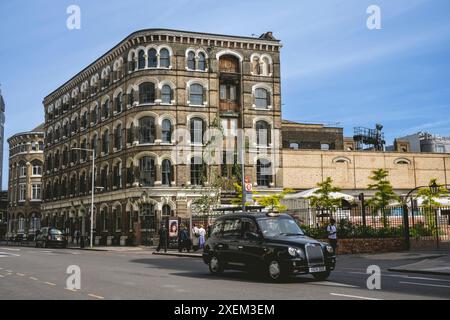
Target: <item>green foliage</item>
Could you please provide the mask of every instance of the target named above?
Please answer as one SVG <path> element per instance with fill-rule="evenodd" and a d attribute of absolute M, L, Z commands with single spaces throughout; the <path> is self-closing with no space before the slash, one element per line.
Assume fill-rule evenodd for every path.
<path fill-rule="evenodd" d="M 386 208 L 392 200 L 400 201 L 400 198 L 394 193 L 392 185 L 388 179 L 389 172 L 383 169 L 379 169 L 372 172 L 373 176 L 368 177 L 375 183 L 367 185 L 369 190 L 376 190 L 375 194 L 372 198 L 367 201 L 368 206 L 372 206 L 374 214 L 381 210 L 382 214 L 382 221 L 385 228 L 389 227 L 388 226 L 388 220 L 386 217 Z"/>
<path fill-rule="evenodd" d="M 236 197 L 230 201 L 234 205 L 241 206 L 242 204 L 243 191 L 242 186 L 240 183 L 235 182 L 234 184 L 233 184 L 236 195 Z M 247 206 L 252 204 L 248 202 L 247 202 L 244 204 Z M 257 192 L 253 192 L 253 194 L 257 194 Z"/>
<path fill-rule="evenodd" d="M 423 207 L 426 224 L 431 231 L 433 235 L 436 235 L 437 229 L 435 218 L 435 210 L 442 205 L 435 200 L 444 197 L 448 197 L 448 193 L 447 189 L 443 186 L 439 186 L 436 179 L 431 179 L 429 183 L 429 187 L 421 188 L 418 192 L 416 198 L 422 198 L 423 200 L 422 205 Z M 432 190 L 431 186 L 438 185 L 437 190 Z"/>
<path fill-rule="evenodd" d="M 287 207 L 281 204 L 281 200 L 289 193 L 293 193 L 295 191 L 291 189 L 284 189 L 282 193 L 258 197 L 254 197 L 254 199 L 258 204 L 267 208 L 272 212 L 280 212 L 284 211 L 288 208 Z"/>
<path fill-rule="evenodd" d="M 325 212 L 325 211 L 332 212 L 336 211 L 336 208 L 340 206 L 342 202 L 341 199 L 335 199 L 331 197 L 331 193 L 341 191 L 341 189 L 332 185 L 333 181 L 331 177 L 327 177 L 325 181 L 317 184 L 318 189 L 314 193 L 314 195 L 308 198 L 312 207 L 316 208 L 318 211 Z"/>

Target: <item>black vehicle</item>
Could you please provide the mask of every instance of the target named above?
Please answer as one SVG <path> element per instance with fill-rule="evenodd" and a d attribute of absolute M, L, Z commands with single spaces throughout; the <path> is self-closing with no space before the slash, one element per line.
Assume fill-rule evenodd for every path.
<path fill-rule="evenodd" d="M 40 230 L 36 236 L 35 242 L 35 246 L 38 247 L 48 248 L 49 247 L 57 247 L 66 248 L 68 242 L 67 238 L 60 230 L 53 228 L 47 227 L 45 227 L 41 229 Z"/>
<path fill-rule="evenodd" d="M 331 271 L 335 269 L 336 257 L 332 247 L 306 236 L 293 218 L 288 214 L 240 213 L 223 216 L 217 219 L 212 229 L 211 235 L 206 243 L 203 255 L 203 259 L 213 274 L 220 274 L 226 269 L 263 271 L 266 276 L 273 281 L 280 280 L 290 275 L 311 274 L 318 280 L 324 280 L 328 278 Z"/>

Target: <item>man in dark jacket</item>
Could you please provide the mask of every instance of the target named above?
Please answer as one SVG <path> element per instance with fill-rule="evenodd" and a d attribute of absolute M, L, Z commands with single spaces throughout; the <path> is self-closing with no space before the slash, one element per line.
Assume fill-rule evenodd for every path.
<path fill-rule="evenodd" d="M 163 224 L 160 229 L 159 232 L 159 242 L 157 250 L 158 253 L 163 247 L 165 253 L 167 252 L 168 240 L 168 231 L 166 228 L 165 224 Z"/>
<path fill-rule="evenodd" d="M 181 230 L 179 234 L 179 252 L 182 252 L 184 248 L 189 252 L 190 250 L 190 241 L 188 232 L 186 226 L 182 225 L 180 229 L 182 229 Z"/>

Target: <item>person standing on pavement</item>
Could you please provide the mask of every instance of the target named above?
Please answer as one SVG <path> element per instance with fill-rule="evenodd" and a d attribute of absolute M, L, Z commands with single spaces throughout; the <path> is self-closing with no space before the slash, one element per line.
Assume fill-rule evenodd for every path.
<path fill-rule="evenodd" d="M 77 228 L 74 233 L 74 238 L 76 242 L 77 247 L 79 244 L 80 236 L 80 232 Z"/>
<path fill-rule="evenodd" d="M 192 247 L 194 252 L 198 250 L 199 248 L 199 229 L 194 222 L 191 232 L 192 242 Z"/>
<path fill-rule="evenodd" d="M 183 224 L 180 228 L 179 238 L 180 240 L 179 248 L 179 252 L 182 252 L 184 248 L 189 254 L 190 249 L 189 240 L 189 235 L 187 229 Z"/>
<path fill-rule="evenodd" d="M 163 224 L 160 229 L 159 232 L 159 243 L 157 248 L 157 252 L 159 252 L 163 247 L 165 253 L 167 252 L 168 238 L 168 231 L 165 225 L 166 224 Z"/>
<path fill-rule="evenodd" d="M 204 247 L 206 234 L 206 230 L 204 228 L 202 224 L 199 229 L 199 246 L 202 250 Z"/>
<path fill-rule="evenodd" d="M 337 228 L 335 224 L 336 222 L 333 218 L 332 220 L 331 218 L 330 223 L 327 227 L 327 231 L 329 243 L 333 249 L 334 253 L 336 253 L 337 246 Z"/>

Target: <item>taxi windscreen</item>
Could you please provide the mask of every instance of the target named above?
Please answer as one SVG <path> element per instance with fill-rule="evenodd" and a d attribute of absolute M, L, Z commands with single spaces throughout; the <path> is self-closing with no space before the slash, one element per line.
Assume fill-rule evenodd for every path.
<path fill-rule="evenodd" d="M 264 236 L 270 237 L 285 236 L 304 236 L 304 233 L 295 221 L 295 220 L 288 218 L 265 218 L 257 220 L 260 228 Z"/>

